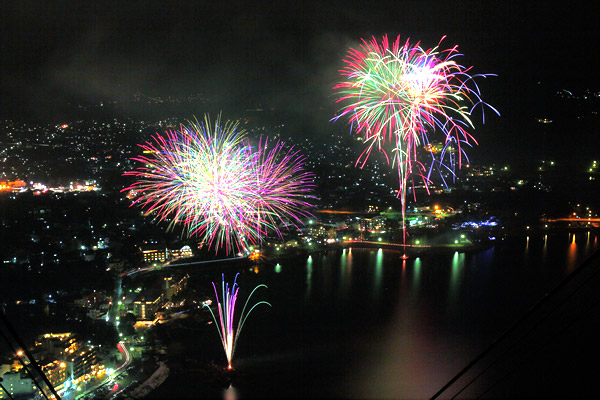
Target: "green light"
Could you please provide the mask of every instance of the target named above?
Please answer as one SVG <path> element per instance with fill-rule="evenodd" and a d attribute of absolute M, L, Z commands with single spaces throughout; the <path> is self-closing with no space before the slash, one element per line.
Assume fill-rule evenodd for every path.
<path fill-rule="evenodd" d="M 463 234 L 461 234 L 461 238 L 463 238 L 464 240 L 465 236 L 464 234 Z"/>
<path fill-rule="evenodd" d="M 421 243 L 420 242 L 419 240 L 415 240 L 417 241 L 415 242 L 417 245 Z"/>
<path fill-rule="evenodd" d="M 459 243 L 458 242 L 458 240 L 455 240 L 455 244 Z"/>
<path fill-rule="evenodd" d="M 382 241 L 382 238 L 378 238 L 378 241 Z"/>

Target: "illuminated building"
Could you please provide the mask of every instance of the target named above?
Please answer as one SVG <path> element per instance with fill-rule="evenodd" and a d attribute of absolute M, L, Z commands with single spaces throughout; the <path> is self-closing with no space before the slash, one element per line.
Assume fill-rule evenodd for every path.
<path fill-rule="evenodd" d="M 322 224 L 316 224 L 312 225 L 307 226 L 307 234 L 312 236 L 319 237 L 327 237 L 328 233 L 328 227 Z"/>
<path fill-rule="evenodd" d="M 73 333 L 68 332 L 66 333 L 49 333 L 38 336 L 35 342 L 34 352 L 37 359 L 41 361 L 44 369 L 55 387 L 59 389 L 67 379 L 76 384 L 90 379 L 104 371 L 104 366 L 100 364 L 94 348 L 80 344 Z"/>
<path fill-rule="evenodd" d="M 168 254 L 168 250 L 165 248 L 160 248 L 145 246 L 141 248 L 144 263 L 163 262 L 167 260 Z"/>
<path fill-rule="evenodd" d="M 134 307 L 133 312 L 139 319 L 144 320 L 149 320 L 153 319 L 156 313 L 160 307 L 162 302 L 163 294 L 155 298 L 155 300 L 146 300 L 145 296 L 138 300 L 134 301 L 133 306 Z"/>
<path fill-rule="evenodd" d="M 430 142 L 430 143 L 425 144 L 424 149 L 429 152 L 435 154 L 441 153 L 445 149 L 446 152 L 452 153 L 456 152 L 456 149 L 452 146 L 446 146 L 446 144 L 442 142 Z"/>
<path fill-rule="evenodd" d="M 98 371 L 99 367 L 97 360 L 95 348 L 87 348 L 78 349 L 76 353 L 71 356 L 66 362 L 71 374 L 71 379 L 76 383 L 88 379 Z"/>
<path fill-rule="evenodd" d="M 35 342 L 34 352 L 41 355 L 40 359 L 47 360 L 64 359 L 69 355 L 74 353 L 78 347 L 77 341 L 74 334 L 68 332 L 64 333 L 49 333 L 38 336 Z"/>
<path fill-rule="evenodd" d="M 386 216 L 381 215 L 375 216 L 371 218 L 361 218 L 359 221 L 359 229 L 363 231 L 376 232 L 380 232 L 385 230 L 386 220 Z"/>
<path fill-rule="evenodd" d="M 21 180 L 18 180 L 14 181 L 0 181 L 0 191 L 4 190 L 7 191 L 18 191 L 22 189 L 26 186 L 25 182 Z"/>
<path fill-rule="evenodd" d="M 3 380 L 2 384 L 14 399 L 25 399 L 34 397 L 35 389 L 33 382 L 33 380 L 21 371 L 22 372 L 8 372 L 1 376 Z M 7 399 L 9 398 L 3 390 L 0 390 L 0 399 Z"/>
<path fill-rule="evenodd" d="M 171 299 L 173 295 L 173 290 L 174 286 L 172 280 L 173 282 L 173 277 L 164 277 L 163 280 L 163 284 L 164 296 L 167 300 L 171 300 Z"/>
<path fill-rule="evenodd" d="M 64 361 L 55 360 L 47 364 L 40 366 L 46 376 L 57 391 L 62 389 L 65 382 L 69 376 L 67 373 L 67 363 Z"/>
<path fill-rule="evenodd" d="M 187 286 L 188 275 L 185 275 L 182 279 L 174 283 L 172 277 L 165 277 L 163 285 L 164 295 L 165 299 L 170 300 L 182 290 Z"/>
<path fill-rule="evenodd" d="M 193 254 L 191 249 L 190 246 L 185 245 L 180 249 L 173 249 L 169 250 L 169 255 L 174 258 L 176 259 L 178 258 L 191 257 Z"/>

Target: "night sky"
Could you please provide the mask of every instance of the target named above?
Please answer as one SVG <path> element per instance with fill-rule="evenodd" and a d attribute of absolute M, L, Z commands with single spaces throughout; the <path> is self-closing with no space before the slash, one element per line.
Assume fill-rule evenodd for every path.
<path fill-rule="evenodd" d="M 1 6 L 1 112 L 3 117 L 38 120 L 51 120 L 70 117 L 66 101 L 96 101 L 100 99 L 125 99 L 137 91 L 153 95 L 186 95 L 201 92 L 218 100 L 218 106 L 226 115 L 257 104 L 275 108 L 297 123 L 289 128 L 292 134 L 318 138 L 328 134 L 334 124 L 329 121 L 337 109 L 331 88 L 336 82 L 345 52 L 362 38 L 386 34 L 418 41 L 426 48 L 434 47 L 445 34 L 444 49 L 457 44 L 464 65 L 474 65 L 473 73 L 491 73 L 499 76 L 478 81 L 485 100 L 501 111 L 502 117 L 486 114 L 486 124 L 482 126 L 480 115 L 475 134 L 485 154 L 498 146 L 507 153 L 535 143 L 521 140 L 529 134 L 524 124 L 536 116 L 540 96 L 533 98 L 541 85 L 551 91 L 563 88 L 573 91 L 600 90 L 597 68 L 599 28 L 592 1 L 569 1 L 556 6 L 556 2 L 536 1 L 374 1 L 250 1 L 234 2 L 212 1 L 37 1 L 4 1 Z M 123 104 L 122 114 L 135 118 L 151 118 L 142 111 Z M 205 110 L 195 109 L 189 113 L 202 114 Z"/>

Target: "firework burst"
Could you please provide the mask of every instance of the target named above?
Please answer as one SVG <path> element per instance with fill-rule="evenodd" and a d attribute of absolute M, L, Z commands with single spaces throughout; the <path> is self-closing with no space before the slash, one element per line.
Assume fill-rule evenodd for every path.
<path fill-rule="evenodd" d="M 236 122 L 221 123 L 218 117 L 214 125 L 206 115 L 204 122 L 196 121 L 175 131 L 169 131 L 164 135 L 154 135 L 154 143 L 148 142 L 140 147 L 151 155 L 132 158 L 146 166 L 124 174 L 136 177 L 137 181 L 124 190 L 130 190 L 135 200 L 133 204 L 139 204 L 147 215 L 154 215 L 159 221 L 168 221 L 171 229 L 179 223 L 188 236 L 198 235 L 208 247 L 225 247 L 228 253 L 233 250 L 244 251 L 251 245 L 257 245 L 270 230 L 281 236 L 280 225 L 297 227 L 303 217 L 312 215 L 304 209 L 310 207 L 313 174 L 303 170 L 304 158 L 293 148 L 286 152 L 283 143 L 277 142 L 270 151 L 267 140 L 261 139 L 255 149 Z"/>
<path fill-rule="evenodd" d="M 448 171 L 454 176 L 455 165 L 460 167 L 464 160 L 469 160 L 464 149 L 478 143 L 466 130 L 474 127 L 470 118 L 474 107 L 486 105 L 498 112 L 482 100 L 474 78 L 488 75 L 469 75 L 470 67 L 466 68 L 455 61 L 459 55 L 456 47 L 440 51 L 441 40 L 436 47 L 426 50 L 407 41 L 402 44 L 399 36 L 392 44 L 385 35 L 380 43 L 374 36 L 370 41 L 363 40 L 359 50 L 350 49 L 345 60 L 346 67 L 339 72 L 346 80 L 333 87 L 339 95 L 338 102 L 345 104 L 341 111 L 333 120 L 346 116 L 357 133 L 363 135 L 367 147 L 357 159 L 356 165 L 364 166 L 373 148 L 383 152 L 387 160 L 398 169 L 399 181 L 398 196 L 402 202 L 403 228 L 407 186 L 417 177 L 427 189 L 433 170 L 441 172 Z M 419 148 L 431 149 L 430 136 L 437 131 L 444 144 L 438 153 L 430 151 L 431 158 L 420 160 Z"/>

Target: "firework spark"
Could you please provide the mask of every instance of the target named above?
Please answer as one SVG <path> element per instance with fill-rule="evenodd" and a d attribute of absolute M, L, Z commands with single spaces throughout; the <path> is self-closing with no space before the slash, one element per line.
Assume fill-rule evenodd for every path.
<path fill-rule="evenodd" d="M 207 246 L 216 248 L 225 247 L 228 253 L 233 250 L 244 251 L 250 246 L 257 244 L 271 231 L 282 237 L 279 225 L 299 227 L 302 217 L 312 217 L 305 209 L 312 206 L 308 201 L 315 196 L 310 195 L 314 174 L 303 170 L 304 158 L 293 148 L 285 152 L 283 142 L 278 142 L 268 151 L 268 140 L 260 138 L 257 148 L 252 147 L 237 123 L 229 122 L 221 124 L 219 117 L 213 125 L 207 115 L 204 122 L 193 122 L 177 131 L 168 131 L 164 136 L 154 135 L 154 143 L 148 142 L 140 147 L 151 156 L 141 156 L 133 159 L 146 165 L 124 174 L 133 176 L 138 180 L 123 191 L 130 190 L 135 204 L 140 204 L 146 215 L 152 214 L 160 221 L 169 221 L 169 228 L 173 228 L 175 224 L 181 224 L 188 236 L 198 235 Z"/>
<path fill-rule="evenodd" d="M 350 49 L 345 60 L 346 67 L 339 72 L 346 80 L 333 87 L 339 94 L 338 102 L 346 104 L 333 120 L 346 116 L 357 133 L 363 135 L 367 146 L 355 163 L 363 167 L 374 148 L 384 153 L 387 160 L 397 167 L 399 179 L 398 196 L 401 200 L 404 232 L 404 218 L 407 186 L 417 177 L 428 188 L 432 171 L 437 170 L 445 181 L 442 172 L 447 171 L 454 175 L 455 166 L 461 167 L 463 159 L 468 160 L 464 149 L 478 143 L 466 130 L 474 127 L 470 117 L 475 107 L 485 105 L 498 112 L 482 100 L 474 78 L 489 75 L 469 75 L 470 67 L 466 68 L 454 61 L 459 54 L 456 47 L 444 50 L 439 49 L 442 39 L 436 47 L 424 51 L 419 44 L 411 45 L 408 39 L 403 45 L 398 37 L 392 44 L 385 35 L 380 43 L 374 36 L 370 41 L 363 40 L 359 50 Z M 422 161 L 417 153 L 420 148 L 433 149 L 429 133 L 440 132 L 444 144 L 439 152 L 430 151 L 431 159 Z"/>
<path fill-rule="evenodd" d="M 208 308 L 212 316 L 218 331 L 226 356 L 228 364 L 228 369 L 232 369 L 231 361 L 235 350 L 236 344 L 244 324 L 247 318 L 254 308 L 261 304 L 265 304 L 271 307 L 271 304 L 265 301 L 261 301 L 253 305 L 246 314 L 245 312 L 251 297 L 254 292 L 261 287 L 268 287 L 262 283 L 254 288 L 248 297 L 237 322 L 237 327 L 234 327 L 235 319 L 235 308 L 238 297 L 239 286 L 236 281 L 239 273 L 235 277 L 231 287 L 225 281 L 224 275 L 222 275 L 222 297 L 220 302 L 216 286 L 214 282 L 212 283 L 215 293 L 219 318 L 218 320 L 209 305 L 205 303 L 204 306 Z"/>

